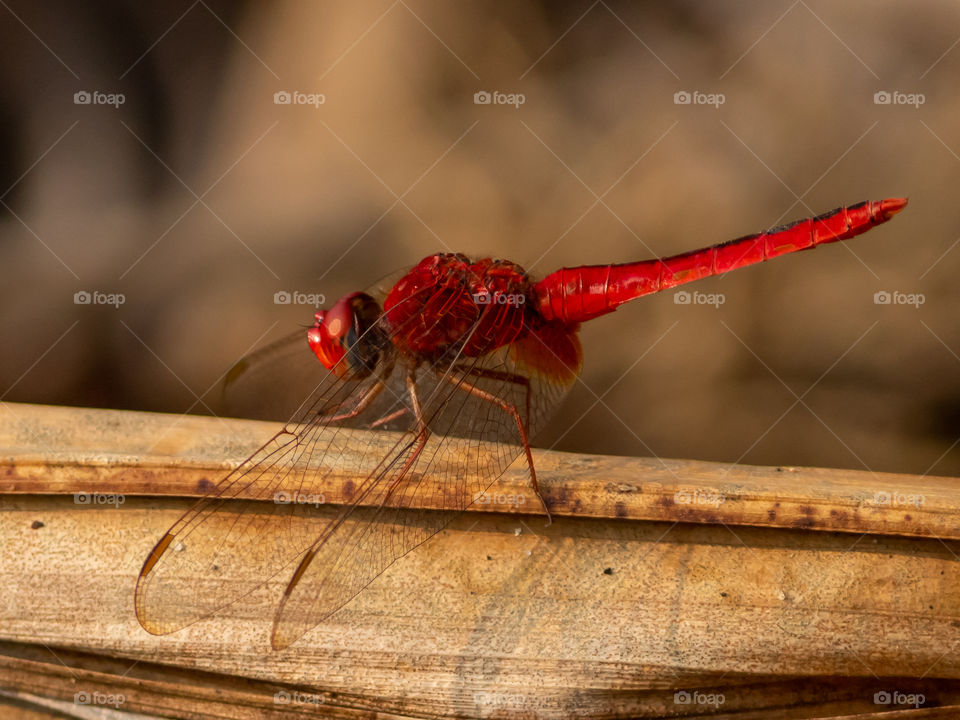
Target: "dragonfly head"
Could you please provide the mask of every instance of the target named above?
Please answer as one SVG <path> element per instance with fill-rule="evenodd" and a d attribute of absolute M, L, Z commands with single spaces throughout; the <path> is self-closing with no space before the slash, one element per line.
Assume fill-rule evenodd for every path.
<path fill-rule="evenodd" d="M 340 298 L 330 309 L 318 311 L 315 316 L 315 322 L 307 334 L 308 345 L 323 365 L 341 378 L 362 378 L 373 372 L 380 358 L 382 347 L 379 333 L 369 331 L 382 313 L 380 306 L 371 296 L 361 292 L 355 292 Z"/>

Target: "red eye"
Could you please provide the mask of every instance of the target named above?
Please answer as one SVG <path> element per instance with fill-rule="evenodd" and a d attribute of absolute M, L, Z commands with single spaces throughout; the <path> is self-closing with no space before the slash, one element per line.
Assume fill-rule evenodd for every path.
<path fill-rule="evenodd" d="M 342 303 L 338 302 L 331 311 L 319 311 L 315 317 L 315 324 L 308 330 L 307 337 L 308 345 L 320 361 L 327 369 L 334 370 L 339 375 L 345 375 L 345 364 L 341 362 L 345 354 L 345 349 L 341 343 L 342 337 L 331 330 L 341 328 L 343 324 L 337 320 L 331 319 L 330 314 Z"/>
<path fill-rule="evenodd" d="M 366 329 L 379 317 L 380 309 L 373 299 L 362 293 L 351 293 L 338 300 L 329 310 L 316 312 L 315 323 L 308 331 L 307 337 L 308 345 L 323 365 L 338 376 L 343 378 L 353 375 L 365 375 L 372 371 L 379 353 L 371 338 L 366 338 L 358 344 L 358 340 Z"/>

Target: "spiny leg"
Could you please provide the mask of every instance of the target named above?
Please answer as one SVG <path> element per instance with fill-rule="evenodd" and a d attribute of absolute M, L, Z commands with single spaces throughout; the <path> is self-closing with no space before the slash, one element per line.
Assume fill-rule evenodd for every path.
<path fill-rule="evenodd" d="M 464 374 L 504 381 L 524 386 L 525 390 L 525 424 L 529 427 L 530 419 L 531 384 L 528 377 L 513 373 L 491 369 L 483 368 L 454 366 L 454 370 Z"/>
<path fill-rule="evenodd" d="M 318 414 L 318 420 L 321 422 L 337 422 L 355 417 L 368 408 L 373 401 L 387 386 L 381 378 L 363 394 L 352 409 L 344 413 L 328 414 Z M 335 410 L 341 410 L 350 398 L 338 404 Z"/>
<path fill-rule="evenodd" d="M 384 380 L 380 379 L 361 397 L 352 410 L 342 413 L 335 414 L 319 415 L 319 420 L 325 422 L 337 422 L 355 417 L 367 409 L 386 387 Z M 383 416 L 369 424 L 368 428 L 372 429 L 385 424 L 409 412 L 409 408 L 402 408 Z M 338 404 L 336 409 L 340 410 L 350 398 Z"/>
<path fill-rule="evenodd" d="M 535 493 L 540 500 L 548 519 L 547 525 L 552 524 L 552 517 L 546 502 L 539 489 L 530 446 L 527 435 L 526 428 L 515 405 L 495 396 L 464 380 L 455 378 L 448 374 L 441 376 L 459 389 L 469 393 L 480 399 L 498 406 L 505 412 L 512 416 L 518 427 L 531 476 L 532 485 Z"/>
<path fill-rule="evenodd" d="M 381 502 L 381 506 L 385 504 L 425 448 L 428 439 L 430 435 L 430 431 L 423 417 L 421 404 L 416 386 L 415 367 L 411 367 L 407 372 L 406 384 L 417 427 L 415 446 L 410 455 L 405 461 L 402 467 L 390 484 Z"/>
<path fill-rule="evenodd" d="M 409 408 L 402 408 L 394 412 L 386 415 L 371 423 L 368 427 L 372 429 L 390 422 L 404 415 L 409 412 Z"/>

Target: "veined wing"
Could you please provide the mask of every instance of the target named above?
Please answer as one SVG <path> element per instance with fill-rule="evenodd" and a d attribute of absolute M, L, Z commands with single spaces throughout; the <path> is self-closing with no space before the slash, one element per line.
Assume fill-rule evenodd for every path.
<path fill-rule="evenodd" d="M 399 558 L 429 539 L 484 493 L 524 451 L 525 440 L 546 422 L 578 375 L 581 356 L 577 337 L 561 329 L 528 334 L 523 340 L 478 358 L 464 358 L 456 347 L 436 362 L 424 363 L 409 371 L 407 382 L 412 387 L 427 430 L 426 438 L 418 434 L 415 419 L 402 448 L 359 486 L 353 504 L 321 532 L 293 574 L 276 617 L 270 643 L 277 649 L 286 647 L 342 607 Z M 523 500 L 535 507 L 541 502 L 532 490 Z M 522 418 L 523 431 L 516 418 Z"/>
<path fill-rule="evenodd" d="M 310 350 L 307 343 L 307 327 L 290 334 L 241 359 L 229 370 L 220 389 L 218 413 L 231 417 L 278 421 L 284 422 L 296 416 L 298 410 L 331 391 L 330 385 L 336 378 L 328 377 L 328 371 Z M 306 394 L 312 389 L 314 397 L 305 399 Z"/>
<path fill-rule="evenodd" d="M 305 522 L 306 506 L 323 504 L 332 479 L 346 477 L 352 480 L 368 477 L 409 439 L 404 433 L 358 433 L 347 428 L 363 418 L 333 421 L 332 416 L 359 403 L 380 383 L 386 386 L 368 412 L 390 414 L 402 406 L 405 396 L 394 387 L 395 363 L 387 358 L 371 375 L 359 380 L 342 380 L 321 367 L 321 381 L 300 391 L 307 397 L 288 424 L 223 479 L 172 525 L 147 557 L 140 574 L 135 593 L 136 614 L 143 628 L 154 634 L 170 633 L 227 607 L 270 581 L 301 556 L 316 541 L 316 522 Z M 283 340 L 265 349 L 268 356 L 286 352 Z M 382 317 L 367 332 L 386 332 L 385 321 Z"/>
<path fill-rule="evenodd" d="M 395 560 L 440 530 L 492 483 L 523 451 L 519 429 L 513 416 L 500 406 L 504 403 L 521 408 L 530 432 L 535 432 L 562 397 L 580 369 L 577 339 L 561 332 L 550 338 L 536 334 L 482 358 L 463 359 L 455 350 L 439 362 L 389 364 L 363 380 L 344 383 L 328 373 L 295 419 L 223 480 L 170 528 L 145 561 L 136 590 L 136 613 L 145 630 L 158 634 L 173 632 L 236 602 L 299 562 L 276 618 L 271 642 L 284 647 L 347 602 Z M 315 522 L 303 522 L 303 505 L 289 500 L 323 496 L 324 483 L 344 474 L 359 483 L 351 502 L 318 532 Z M 403 430 L 390 434 L 384 451 L 384 433 L 352 432 L 329 416 L 355 406 L 380 383 L 385 387 L 351 424 L 393 417 Z M 431 435 L 421 444 L 416 410 L 410 398 L 412 385 Z M 430 481 L 425 504 L 440 510 L 415 510 L 413 497 L 424 498 L 424 483 Z M 383 318 L 368 331 L 387 331 Z M 501 399 L 499 404 L 482 399 L 477 391 Z"/>

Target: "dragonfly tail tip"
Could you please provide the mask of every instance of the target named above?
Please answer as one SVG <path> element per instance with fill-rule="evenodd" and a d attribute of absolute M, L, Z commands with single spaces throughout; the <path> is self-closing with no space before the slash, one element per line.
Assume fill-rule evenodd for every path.
<path fill-rule="evenodd" d="M 908 198 L 891 198 L 885 199 L 880 202 L 880 211 L 881 216 L 884 220 L 888 220 L 894 215 L 900 212 L 908 203 Z"/>

